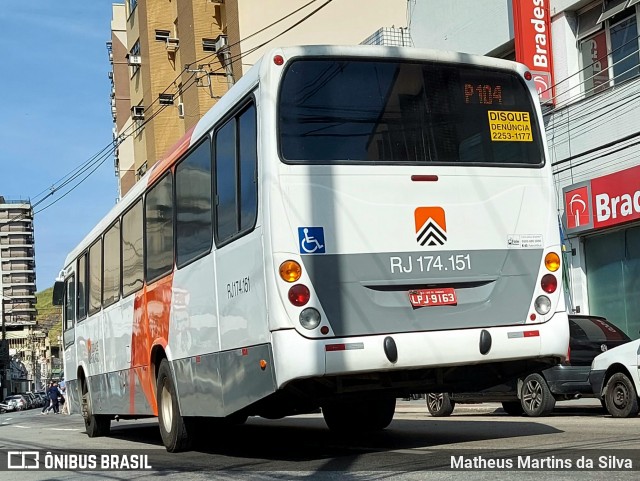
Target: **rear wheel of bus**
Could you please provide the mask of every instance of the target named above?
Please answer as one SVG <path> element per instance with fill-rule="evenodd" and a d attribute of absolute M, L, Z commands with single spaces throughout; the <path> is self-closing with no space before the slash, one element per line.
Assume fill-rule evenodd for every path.
<path fill-rule="evenodd" d="M 94 414 L 94 409 L 89 390 L 86 380 L 83 380 L 81 384 L 82 394 L 81 398 L 82 406 L 82 413 L 84 420 L 87 435 L 92 438 L 106 436 L 110 433 L 110 421 L 111 423 L 110 416 Z"/>
<path fill-rule="evenodd" d="M 187 429 L 187 420 L 180 414 L 175 385 L 169 363 L 166 359 L 162 359 L 158 372 L 156 395 L 157 397 L 158 418 L 160 431 L 163 443 L 168 452 L 179 452 L 189 449 L 191 444 L 191 437 Z"/>
<path fill-rule="evenodd" d="M 365 399 L 355 401 L 351 400 L 334 402 L 327 404 L 322 407 L 323 416 L 328 427 L 333 431 L 345 432 L 346 431 L 354 432 L 361 431 L 375 431 L 385 429 L 391 422 L 395 412 L 396 401 L 395 397 L 391 398 Z"/>

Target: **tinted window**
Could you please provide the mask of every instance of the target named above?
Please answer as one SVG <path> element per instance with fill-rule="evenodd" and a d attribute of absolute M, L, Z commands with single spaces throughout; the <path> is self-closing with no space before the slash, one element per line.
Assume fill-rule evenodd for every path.
<path fill-rule="evenodd" d="M 65 295 L 65 323 L 64 330 L 70 329 L 74 327 L 75 319 L 75 300 L 76 296 L 75 285 L 75 279 L 73 276 L 66 280 Z"/>
<path fill-rule="evenodd" d="M 223 241 L 233 236 L 237 231 L 236 204 L 236 193 L 237 189 L 236 178 L 236 164 L 235 153 L 236 155 L 235 119 L 232 119 L 217 132 L 215 138 L 216 182 L 216 205 L 217 237 L 219 241 Z"/>
<path fill-rule="evenodd" d="M 279 113 L 280 151 L 284 160 L 316 163 L 355 162 L 415 163 L 419 162 L 517 164 L 541 165 L 543 160 L 540 134 L 537 124 L 533 100 L 523 81 L 510 71 L 490 71 L 475 67 L 428 62 L 420 63 L 356 60 L 306 59 L 292 62 L 285 73 L 279 97 Z"/>
<path fill-rule="evenodd" d="M 77 306 L 77 317 L 79 321 L 87 316 L 87 288 L 86 278 L 87 256 L 86 254 L 81 256 L 78 260 L 77 275 L 78 279 Z"/>
<path fill-rule="evenodd" d="M 90 247 L 89 252 L 89 314 L 92 314 L 98 311 L 101 307 L 101 286 L 102 264 L 102 251 L 101 247 L 102 243 L 100 239 Z"/>
<path fill-rule="evenodd" d="M 212 213 L 211 156 L 209 138 L 186 157 L 176 168 L 176 226 L 177 266 L 180 267 L 210 250 L 213 236 L 212 227 Z"/>
<path fill-rule="evenodd" d="M 257 213 L 257 138 L 256 115 L 255 107 L 252 105 L 240 115 L 238 120 L 239 130 L 239 152 L 240 194 L 240 230 L 243 231 L 252 228 L 255 222 Z"/>
<path fill-rule="evenodd" d="M 173 184 L 171 175 L 167 175 L 154 186 L 146 196 L 145 213 L 146 237 L 145 241 L 146 257 L 146 277 L 148 281 L 154 280 L 172 270 L 173 262 Z"/>
<path fill-rule="evenodd" d="M 103 277 L 103 304 L 106 306 L 115 302 L 119 299 L 120 289 L 120 223 L 116 222 L 104 235 L 104 254 Z"/>
<path fill-rule="evenodd" d="M 626 340 L 630 340 L 628 336 L 615 326 L 601 318 L 594 317 L 592 318 L 570 318 L 570 324 L 571 336 L 575 339 L 580 339 L 595 342 Z"/>
<path fill-rule="evenodd" d="M 122 219 L 122 286 L 123 296 L 127 296 L 141 288 L 143 284 L 143 222 L 142 201 L 138 201 L 129 211 L 125 213 Z"/>

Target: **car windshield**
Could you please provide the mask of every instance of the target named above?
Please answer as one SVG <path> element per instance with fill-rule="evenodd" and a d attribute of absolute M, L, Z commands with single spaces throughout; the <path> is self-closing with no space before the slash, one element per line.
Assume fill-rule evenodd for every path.
<path fill-rule="evenodd" d="M 593 342 L 616 341 L 630 341 L 631 339 L 621 330 L 603 318 L 591 317 L 589 318 L 570 318 L 570 325 L 571 337 L 575 339 L 581 339 Z"/>

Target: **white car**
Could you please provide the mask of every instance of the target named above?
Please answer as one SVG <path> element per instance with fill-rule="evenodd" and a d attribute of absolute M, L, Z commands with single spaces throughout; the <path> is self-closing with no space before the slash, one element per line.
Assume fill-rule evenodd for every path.
<path fill-rule="evenodd" d="M 595 357 L 592 363 L 589 378 L 594 394 L 602 400 L 608 412 L 614 417 L 629 417 L 636 416 L 639 411 L 639 403 L 638 394 L 640 390 L 639 363 L 640 357 L 640 339 L 639 339 L 606 351 Z"/>

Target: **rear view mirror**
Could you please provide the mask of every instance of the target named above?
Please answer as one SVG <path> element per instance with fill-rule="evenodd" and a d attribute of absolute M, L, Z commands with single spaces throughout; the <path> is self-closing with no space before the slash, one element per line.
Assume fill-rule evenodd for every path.
<path fill-rule="evenodd" d="M 63 305 L 64 299 L 64 281 L 56 281 L 54 285 L 53 292 L 53 297 L 52 301 L 53 305 L 58 306 Z"/>

